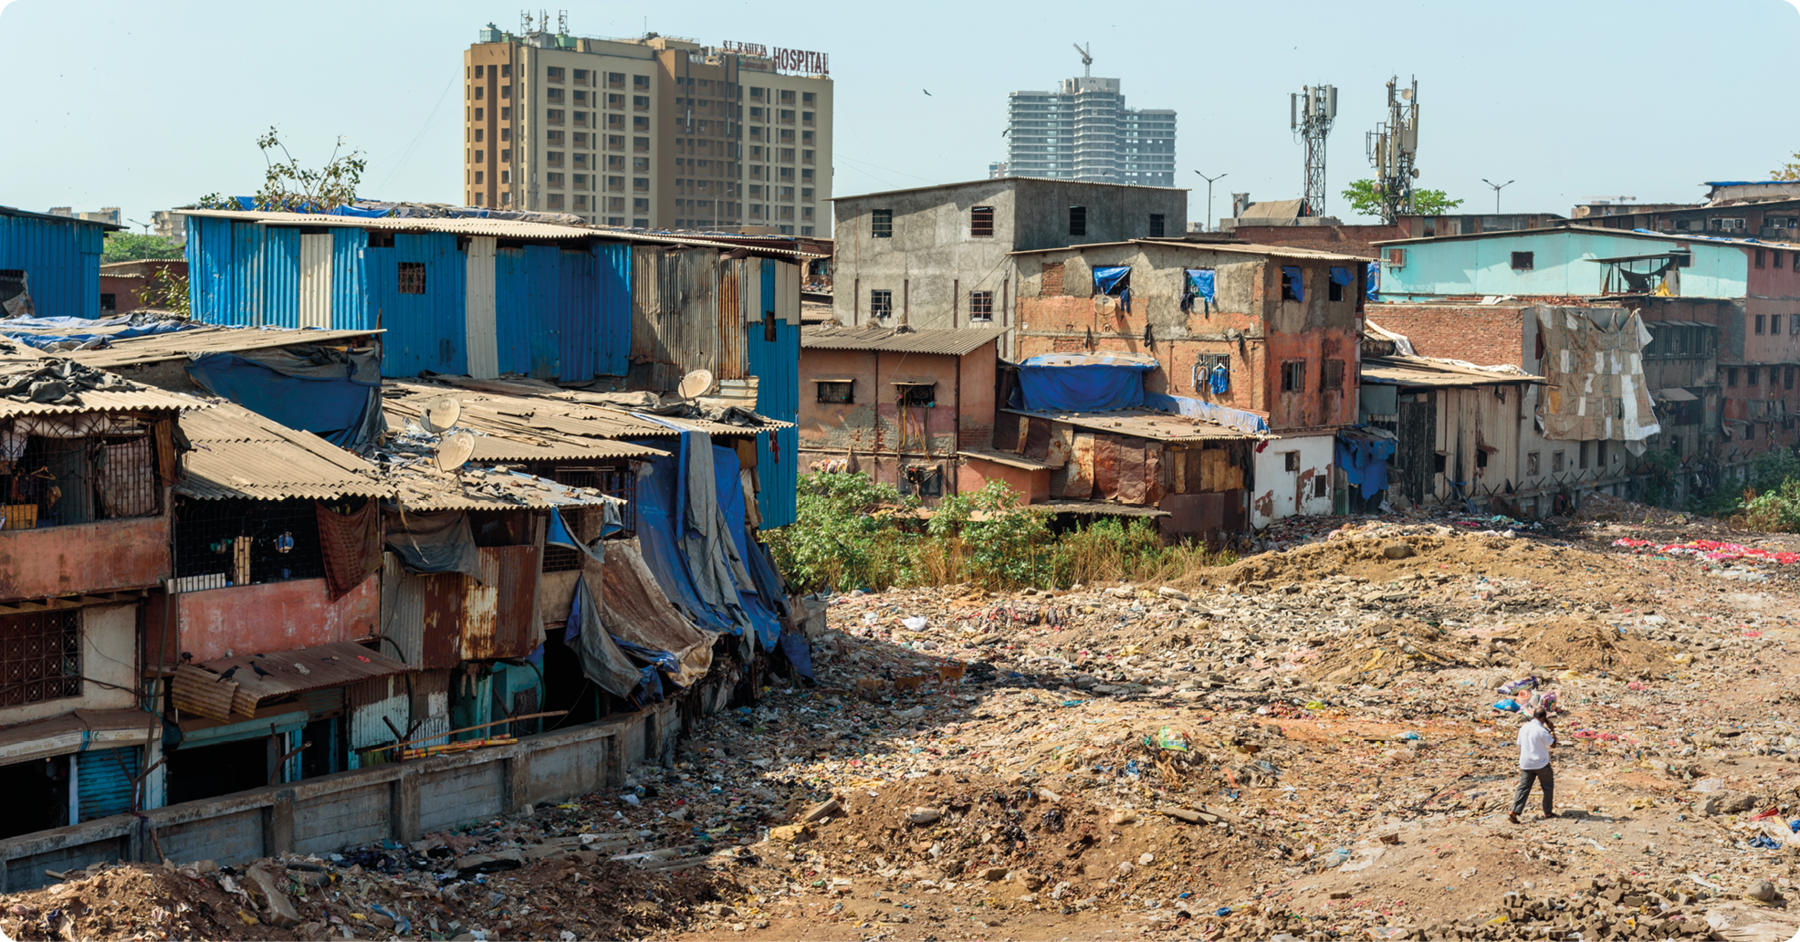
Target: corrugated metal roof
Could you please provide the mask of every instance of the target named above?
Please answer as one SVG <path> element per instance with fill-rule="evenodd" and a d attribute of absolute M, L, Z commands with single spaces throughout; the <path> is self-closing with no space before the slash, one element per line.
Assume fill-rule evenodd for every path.
<path fill-rule="evenodd" d="M 1157 411 L 1140 409 L 1067 413 L 1005 409 L 1009 413 L 1043 419 L 1098 431 L 1168 442 L 1188 442 L 1214 440 L 1274 439 L 1280 436 L 1261 434 L 1254 435 L 1220 425 L 1207 423 L 1195 418 Z"/>
<path fill-rule="evenodd" d="M 67 216 L 24 210 L 13 207 L 0 205 L 0 216 L 33 220 L 50 221 L 97 227 L 105 231 L 123 231 L 125 226 L 71 216 Z"/>
<path fill-rule="evenodd" d="M 1012 467 L 1033 471 L 1052 470 L 1059 466 L 1033 459 L 1023 455 L 989 449 L 971 448 L 957 451 L 957 455 L 961 457 L 989 461 Z"/>
<path fill-rule="evenodd" d="M 873 328 L 806 326 L 801 331 L 801 349 L 842 350 L 859 350 L 963 356 L 990 342 L 998 340 L 1010 332 L 1010 328 L 968 328 L 905 330 L 897 328 Z"/>
<path fill-rule="evenodd" d="M 221 218 L 279 227 L 319 226 L 413 232 L 437 232 L 501 238 L 556 240 L 605 239 L 682 246 L 708 247 L 801 258 L 825 258 L 829 255 L 754 243 L 750 240 L 727 242 L 685 236 L 671 232 L 650 232 L 632 229 L 578 226 L 485 218 L 385 217 L 374 218 L 259 211 L 205 210 L 179 210 L 184 215 L 205 218 Z"/>
<path fill-rule="evenodd" d="M 1753 248 L 1800 249 L 1800 243 L 1761 240 L 1753 237 L 1733 238 L 1713 234 L 1709 231 L 1682 231 L 1660 232 L 1638 229 L 1617 229 L 1572 223 L 1528 230 L 1500 230 L 1376 241 L 1370 244 L 1378 246 L 1408 245 L 1438 242 L 1507 237 L 1527 237 L 1570 232 L 1647 239 L 1670 242 L 1707 243 Z"/>
<path fill-rule="evenodd" d="M 1013 251 L 1010 255 L 1028 255 L 1067 251 L 1078 252 L 1089 249 L 1114 248 L 1133 245 L 1152 245 L 1196 251 L 1335 261 L 1362 262 L 1376 261 L 1373 257 L 1357 256 L 1296 247 L 1250 243 L 1192 242 L 1163 239 L 1136 239 L 1132 240 Z"/>
<path fill-rule="evenodd" d="M 195 685 L 238 686 L 233 707 L 286 697 L 309 691 L 349 685 L 373 678 L 408 672 L 408 665 L 355 642 L 332 642 L 298 650 L 244 655 L 204 662 L 202 666 L 214 672 L 203 679 L 187 674 Z M 227 683 L 220 684 L 217 675 L 233 667 L 240 668 Z M 252 664 L 262 667 L 269 676 L 255 674 Z M 177 671 L 176 686 L 182 686 L 183 671 Z"/>
<path fill-rule="evenodd" d="M 1362 382 L 1413 387 L 1432 387 L 1441 388 L 1522 383 L 1544 384 L 1543 377 L 1523 373 L 1487 371 L 1432 358 L 1393 356 L 1386 357 L 1368 356 L 1361 361 L 1360 374 Z"/>
<path fill-rule="evenodd" d="M 267 500 L 302 498 L 325 500 L 346 496 L 385 497 L 395 494 L 394 486 L 379 479 L 375 466 L 311 433 L 287 428 L 241 406 L 223 401 L 207 409 L 183 416 L 180 428 L 195 448 L 182 457 L 183 474 L 175 490 L 186 496 L 202 499 L 238 497 Z"/>
<path fill-rule="evenodd" d="M 208 326 L 166 334 L 150 335 L 110 341 L 105 348 L 69 352 L 63 355 L 83 363 L 105 369 L 163 361 L 186 359 L 189 355 L 222 352 L 239 352 L 303 344 L 341 344 L 359 338 L 372 337 L 382 331 L 328 330 L 279 328 L 217 327 Z"/>
<path fill-rule="evenodd" d="M 673 430 L 620 410 L 539 396 L 515 396 L 430 385 L 390 382 L 386 386 L 389 396 L 384 403 L 390 430 L 402 430 L 409 419 L 418 423 L 428 403 L 445 395 L 461 403 L 458 426 L 477 432 L 473 462 L 497 462 L 548 459 L 655 457 L 665 454 L 657 450 L 626 443 L 624 439 L 673 436 Z"/>
<path fill-rule="evenodd" d="M 121 380 L 123 385 L 113 389 L 83 391 L 73 394 L 73 401 L 57 403 L 22 402 L 0 396 L 0 419 L 26 415 L 73 414 L 96 412 L 155 411 L 178 411 L 204 408 L 206 403 L 194 397 L 139 385 Z M 0 340 L 0 375 L 29 371 L 41 366 L 47 358 L 23 344 L 10 344 Z"/>
<path fill-rule="evenodd" d="M 457 472 L 441 472 L 427 462 L 421 461 L 412 465 L 391 469 L 387 479 L 396 484 L 396 501 L 401 508 L 415 511 L 545 509 L 553 507 L 601 505 L 613 499 L 596 490 L 563 485 L 523 473 L 494 468 L 466 468 Z"/>

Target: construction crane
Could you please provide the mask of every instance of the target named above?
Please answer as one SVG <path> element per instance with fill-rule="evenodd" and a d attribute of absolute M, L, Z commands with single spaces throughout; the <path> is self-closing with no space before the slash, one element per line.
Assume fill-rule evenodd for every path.
<path fill-rule="evenodd" d="M 1093 60 L 1090 53 L 1091 47 L 1091 41 L 1085 49 L 1079 44 L 1073 44 L 1081 56 L 1084 68 L 1084 77 L 1091 77 L 1090 67 Z"/>

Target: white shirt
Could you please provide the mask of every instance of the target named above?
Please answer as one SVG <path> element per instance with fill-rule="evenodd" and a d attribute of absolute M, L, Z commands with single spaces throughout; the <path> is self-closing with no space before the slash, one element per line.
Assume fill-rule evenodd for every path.
<path fill-rule="evenodd" d="M 1518 737 L 1521 770 L 1534 770 L 1543 768 L 1550 763 L 1550 747 L 1555 741 L 1555 736 L 1534 718 L 1521 727 Z"/>

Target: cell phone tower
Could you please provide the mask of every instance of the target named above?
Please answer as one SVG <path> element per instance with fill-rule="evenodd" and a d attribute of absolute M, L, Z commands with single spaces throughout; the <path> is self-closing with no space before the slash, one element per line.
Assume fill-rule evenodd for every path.
<path fill-rule="evenodd" d="M 1290 125 L 1301 137 L 1306 148 L 1304 197 L 1305 215 L 1320 216 L 1325 215 L 1326 181 L 1326 139 L 1335 119 L 1337 108 L 1337 89 L 1331 85 L 1304 86 L 1302 93 L 1290 94 Z"/>
<path fill-rule="evenodd" d="M 1388 119 L 1366 135 L 1366 146 L 1381 198 L 1381 215 L 1384 222 L 1392 224 L 1399 216 L 1413 213 L 1414 182 L 1419 175 L 1415 165 L 1419 121 L 1416 77 L 1412 80 L 1410 88 L 1400 89 L 1395 76 L 1387 84 Z"/>

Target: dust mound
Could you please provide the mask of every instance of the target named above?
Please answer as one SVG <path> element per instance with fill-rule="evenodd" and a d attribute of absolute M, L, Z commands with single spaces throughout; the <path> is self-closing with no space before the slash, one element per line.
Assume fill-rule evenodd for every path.
<path fill-rule="evenodd" d="M 1560 664 L 1577 670 L 1590 671 L 1654 672 L 1668 669 L 1671 665 L 1664 647 L 1628 634 L 1596 620 L 1584 618 L 1561 618 L 1523 631 L 1522 653 L 1535 664 Z"/>
<path fill-rule="evenodd" d="M 1438 670 L 1465 665 L 1468 642 L 1440 628 L 1412 619 L 1397 619 L 1364 626 L 1334 638 L 1322 649 L 1317 659 L 1305 671 L 1312 680 L 1336 684 L 1358 683 L 1370 676 L 1421 670 Z"/>

